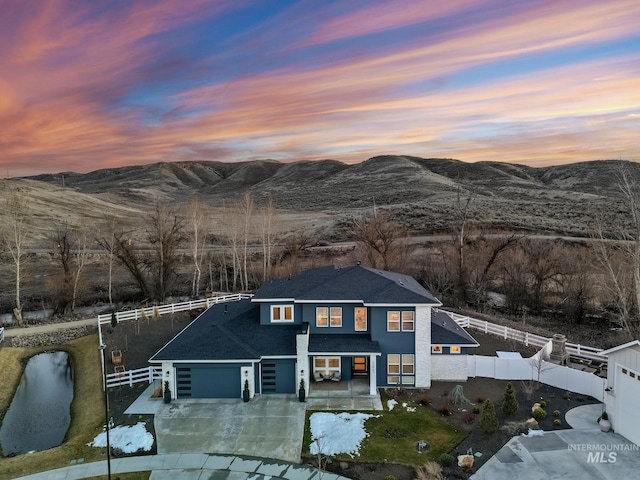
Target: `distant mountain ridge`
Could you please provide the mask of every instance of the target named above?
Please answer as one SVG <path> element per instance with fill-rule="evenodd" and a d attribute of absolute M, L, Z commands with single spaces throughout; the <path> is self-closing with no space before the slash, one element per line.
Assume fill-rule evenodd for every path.
<path fill-rule="evenodd" d="M 544 231 L 562 234 L 585 234 L 590 213 L 614 208 L 622 197 L 617 182 L 620 169 L 624 167 L 636 181 L 640 180 L 640 164 L 615 160 L 606 160 L 537 168 L 522 165 L 494 162 L 467 163 L 458 160 L 396 155 L 372 157 L 361 163 L 348 165 L 334 160 L 281 162 L 271 160 L 231 163 L 209 161 L 162 163 L 99 170 L 85 174 L 71 173 L 48 174 L 27 177 L 34 180 L 144 210 L 159 198 L 177 204 L 186 203 L 192 193 L 198 193 L 204 202 L 213 207 L 219 207 L 249 191 L 259 200 L 271 195 L 279 208 L 293 212 L 327 211 L 351 215 L 374 204 L 386 208 L 404 220 L 416 231 L 436 231 L 446 229 L 460 198 L 473 197 L 475 222 L 495 228 Z"/>

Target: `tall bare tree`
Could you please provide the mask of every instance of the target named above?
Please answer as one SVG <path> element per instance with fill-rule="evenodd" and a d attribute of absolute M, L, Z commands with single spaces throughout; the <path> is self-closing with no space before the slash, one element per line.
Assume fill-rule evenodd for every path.
<path fill-rule="evenodd" d="M 150 264 L 155 279 L 156 285 L 153 298 L 161 301 L 165 299 L 172 286 L 173 281 L 177 278 L 177 270 L 178 258 L 177 251 L 184 239 L 183 225 L 176 211 L 165 202 L 158 201 L 150 217 L 148 228 L 148 239 L 152 247 L 152 257 Z"/>
<path fill-rule="evenodd" d="M 276 213 L 275 205 L 272 197 L 269 196 L 265 205 L 260 209 L 261 223 L 261 237 L 263 253 L 263 282 L 271 278 L 272 254 L 272 250 L 274 238 L 275 217 Z"/>
<path fill-rule="evenodd" d="M 208 215 L 205 207 L 197 194 L 193 194 L 187 208 L 186 219 L 187 217 L 186 237 L 190 244 L 190 254 L 193 264 L 192 287 L 191 294 L 194 298 L 199 295 L 202 272 L 202 267 L 204 259 L 208 226 Z"/>
<path fill-rule="evenodd" d="M 102 230 L 106 234 L 96 237 L 96 242 L 107 252 L 108 262 L 108 296 L 109 304 L 113 306 L 113 272 L 114 262 L 117 245 L 116 234 L 118 226 L 116 218 L 110 215 L 105 215 Z"/>
<path fill-rule="evenodd" d="M 9 254 L 13 263 L 15 294 L 15 300 L 14 315 L 19 326 L 23 324 L 21 295 L 22 273 L 23 262 L 26 256 L 26 242 L 28 238 L 29 230 L 26 222 L 28 217 L 27 203 L 24 197 L 18 193 L 13 193 L 6 201 L 5 205 L 6 225 L 0 231 L 0 244 Z"/>
<path fill-rule="evenodd" d="M 56 300 L 55 313 L 60 314 L 66 313 L 72 301 L 73 293 L 74 263 L 72 253 L 75 246 L 74 234 L 71 225 L 64 223 L 56 226 L 52 234 L 51 239 L 53 243 L 55 255 L 59 261 L 62 269 L 61 280 L 56 282 L 54 285 Z"/>
<path fill-rule="evenodd" d="M 252 231 L 252 225 L 255 202 L 253 196 L 247 191 L 244 195 L 240 204 L 240 209 L 243 221 L 243 228 L 242 232 L 243 238 L 242 264 L 243 278 L 243 290 L 249 290 L 248 270 L 248 247 L 250 238 Z"/>
<path fill-rule="evenodd" d="M 72 296 L 71 311 L 73 312 L 75 309 L 80 277 L 82 271 L 86 264 L 89 254 L 90 240 L 94 235 L 86 229 L 81 229 L 76 234 L 77 239 L 76 242 L 76 247 L 72 254 L 75 260 L 75 267 L 73 275 L 73 285 Z"/>
<path fill-rule="evenodd" d="M 366 257 L 366 263 L 375 268 L 380 268 L 384 270 L 397 270 L 402 271 L 406 266 L 408 254 L 407 240 L 409 235 L 408 230 L 404 224 L 396 220 L 391 219 L 386 212 L 375 209 L 371 217 L 362 217 L 353 220 L 350 227 L 351 236 L 363 247 Z"/>

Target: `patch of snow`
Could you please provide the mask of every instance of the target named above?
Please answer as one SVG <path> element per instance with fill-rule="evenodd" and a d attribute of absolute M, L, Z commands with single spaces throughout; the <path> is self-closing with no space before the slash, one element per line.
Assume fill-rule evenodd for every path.
<path fill-rule="evenodd" d="M 397 401 L 393 399 L 389 399 L 387 402 L 387 406 L 389 411 L 392 411 L 394 408 L 398 403 Z"/>
<path fill-rule="evenodd" d="M 416 407 L 406 407 L 406 411 L 409 412 L 414 412 L 416 411 Z"/>
<path fill-rule="evenodd" d="M 537 430 L 529 429 L 527 434 L 521 434 L 521 436 L 529 437 L 542 436 L 544 435 L 544 431 L 542 430 Z"/>
<path fill-rule="evenodd" d="M 311 435 L 314 440 L 310 446 L 310 453 L 314 455 L 319 451 L 324 455 L 334 455 L 342 453 L 346 453 L 352 457 L 359 454 L 360 444 L 368 434 L 365 430 L 364 426 L 366 419 L 378 417 L 375 415 L 360 413 L 351 414 L 349 413 L 341 413 L 337 414 L 321 412 L 310 415 L 310 425 Z"/>
<path fill-rule="evenodd" d="M 120 426 L 110 429 L 109 434 L 109 442 L 112 448 L 116 448 L 125 453 L 134 453 L 140 450 L 146 451 L 150 451 L 153 445 L 154 440 L 153 435 L 146 430 L 144 422 L 140 422 L 133 426 Z M 106 432 L 102 432 L 95 437 L 93 441 L 86 445 L 95 447 L 107 447 L 106 436 Z"/>
<path fill-rule="evenodd" d="M 403 402 L 402 405 L 403 408 L 406 408 L 408 404 L 406 403 L 408 402 Z"/>

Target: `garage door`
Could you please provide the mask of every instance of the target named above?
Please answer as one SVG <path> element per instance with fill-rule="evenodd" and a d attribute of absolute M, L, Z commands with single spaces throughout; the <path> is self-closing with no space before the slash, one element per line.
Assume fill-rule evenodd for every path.
<path fill-rule="evenodd" d="M 275 360 L 271 361 L 262 361 L 262 393 L 266 394 L 273 393 L 296 393 L 295 376 L 295 360 Z"/>
<path fill-rule="evenodd" d="M 233 366 L 193 365 L 176 368 L 177 380 L 177 394 L 178 398 L 240 398 L 242 394 L 241 389 L 241 379 L 240 366 Z"/>
<path fill-rule="evenodd" d="M 616 393 L 617 409 L 616 416 L 613 420 L 615 425 L 616 432 L 638 445 L 640 445 L 640 410 L 637 403 L 640 396 L 640 376 L 637 372 L 618 366 L 618 374 L 616 378 Z"/>

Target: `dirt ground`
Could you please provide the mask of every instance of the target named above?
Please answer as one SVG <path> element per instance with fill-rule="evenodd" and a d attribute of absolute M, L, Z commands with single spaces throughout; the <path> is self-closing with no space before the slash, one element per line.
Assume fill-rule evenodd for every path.
<path fill-rule="evenodd" d="M 520 407 L 515 415 L 506 417 L 500 408 L 507 382 L 488 378 L 472 378 L 462 383 L 464 395 L 471 403 L 455 407 L 448 396 L 456 382 L 434 382 L 429 390 L 403 389 L 397 397 L 397 401 L 419 402 L 424 395 L 428 396 L 431 403 L 420 408 L 431 408 L 438 411 L 446 404 L 450 405 L 452 414 L 446 419 L 457 427 L 468 432 L 468 436 L 450 453 L 455 456 L 470 451 L 483 453 L 475 461 L 474 469 L 466 472 L 457 467 L 446 470 L 448 478 L 467 478 L 510 439 L 512 435 L 502 430 L 490 435 L 483 432 L 478 423 L 480 415 L 472 413 L 474 406 L 481 408 L 484 401 L 490 398 L 496 407 L 496 413 L 501 426 L 508 420 L 523 422 L 530 417 L 531 406 L 542 399 L 546 400 L 548 416 L 538 425 L 545 430 L 569 428 L 564 419 L 565 413 L 573 407 L 596 402 L 591 398 L 575 394 L 567 396 L 565 391 L 542 384 L 528 401 L 520 382 L 513 382 Z M 199 311 L 140 321 L 137 327 L 134 322 L 122 322 L 110 333 L 104 332 L 108 355 L 111 350 L 122 349 L 123 362 L 128 370 L 148 366 L 148 359 L 196 317 Z M 399 480 L 411 480 L 415 478 L 415 471 L 413 467 L 389 464 L 370 464 L 332 461 L 326 469 L 357 480 L 383 480 L 388 475 L 393 475 Z M 154 434 L 152 416 L 125 415 L 123 411 L 148 387 L 145 382 L 130 387 L 126 386 L 109 389 L 110 411 L 116 425 L 131 425 L 141 421 L 145 422 L 148 430 Z M 529 347 L 491 335 L 484 334 L 470 329 L 469 331 L 481 345 L 473 352 L 482 355 L 495 355 L 497 351 L 518 351 L 525 357 L 531 356 L 537 351 L 535 347 Z M 555 426 L 552 421 L 557 418 L 561 420 L 561 426 Z M 553 416 L 554 409 L 561 412 L 558 417 Z M 109 372 L 114 366 L 108 361 Z M 473 421 L 469 421 L 468 415 L 473 415 Z M 382 395 L 384 401 L 385 393 L 383 388 Z"/>

